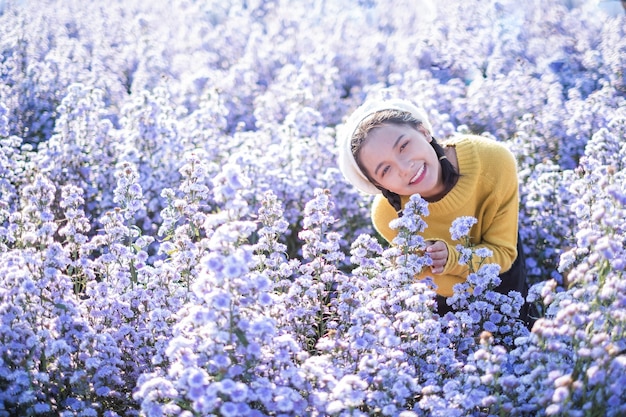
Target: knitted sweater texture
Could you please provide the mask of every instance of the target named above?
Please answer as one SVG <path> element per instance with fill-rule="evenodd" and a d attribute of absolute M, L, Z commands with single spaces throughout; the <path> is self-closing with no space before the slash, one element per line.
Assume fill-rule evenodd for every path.
<path fill-rule="evenodd" d="M 449 140 L 444 146 L 455 146 L 459 170 L 461 176 L 455 186 L 441 199 L 428 205 L 429 215 L 423 218 L 428 226 L 422 234 L 426 240 L 440 240 L 446 243 L 449 255 L 443 273 L 433 275 L 428 267 L 417 278 L 432 277 L 436 285 L 438 294 L 447 297 L 453 295 L 453 285 L 465 281 L 469 272 L 468 265 L 459 265 L 460 254 L 455 245 L 462 243 L 451 239 L 450 228 L 453 221 L 460 216 L 473 216 L 479 221 L 470 229 L 470 241 L 477 247 L 485 247 L 493 252 L 493 256 L 485 260 L 486 263 L 495 263 L 501 265 L 501 273 L 510 269 L 517 256 L 519 198 L 517 166 L 514 156 L 504 145 L 494 140 L 478 136 L 466 135 Z M 390 243 L 398 233 L 389 227 L 389 222 L 397 217 L 396 212 L 386 199 L 380 195 L 375 198 L 372 207 L 372 219 L 375 229 Z M 402 206 L 408 201 L 408 196 L 402 196 Z M 473 265 L 473 270 L 477 269 L 478 265 Z"/>

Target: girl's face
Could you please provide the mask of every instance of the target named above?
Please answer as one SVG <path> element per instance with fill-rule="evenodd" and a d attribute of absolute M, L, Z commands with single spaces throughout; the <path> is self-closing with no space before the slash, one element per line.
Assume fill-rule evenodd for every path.
<path fill-rule="evenodd" d="M 436 153 L 429 142 L 433 139 L 428 131 L 420 125 L 416 128 L 406 124 L 384 124 L 369 132 L 360 151 L 360 161 L 370 177 L 382 187 L 399 195 L 410 195 L 418 193 L 424 198 L 434 197 L 444 192 L 445 188 L 442 178 L 441 166 Z"/>

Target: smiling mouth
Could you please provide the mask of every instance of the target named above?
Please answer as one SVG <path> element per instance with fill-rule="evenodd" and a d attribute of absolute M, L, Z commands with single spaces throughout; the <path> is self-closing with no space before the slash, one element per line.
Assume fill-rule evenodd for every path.
<path fill-rule="evenodd" d="M 419 170 L 418 170 L 414 176 L 409 182 L 410 185 L 412 185 L 420 181 L 423 176 L 425 172 L 425 165 L 422 165 Z"/>

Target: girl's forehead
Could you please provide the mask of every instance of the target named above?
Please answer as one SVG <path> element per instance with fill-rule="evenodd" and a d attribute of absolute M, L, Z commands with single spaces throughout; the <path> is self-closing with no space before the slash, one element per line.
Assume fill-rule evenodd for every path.
<path fill-rule="evenodd" d="M 369 138 L 375 137 L 376 138 L 386 138 L 391 137 L 397 134 L 401 134 L 412 128 L 408 125 L 403 125 L 391 123 L 385 123 L 372 128 L 369 132 L 367 136 Z"/>

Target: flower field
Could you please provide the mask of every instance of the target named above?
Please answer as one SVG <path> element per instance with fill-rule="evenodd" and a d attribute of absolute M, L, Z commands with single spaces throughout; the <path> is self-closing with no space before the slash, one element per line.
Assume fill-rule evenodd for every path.
<path fill-rule="evenodd" d="M 608 14 L 593 1 L 426 0 L 196 0 L 146 1 L 136 0 L 5 0 L 0 6 L 0 416 L 446 416 L 626 416 L 626 23 L 625 13 Z M 460 132 L 481 134 L 507 144 L 517 157 L 520 183 L 520 228 L 531 286 L 529 297 L 540 314 L 531 331 L 517 318 L 524 300 L 517 292 L 505 295 L 492 291 L 498 283 L 498 265 L 483 264 L 449 299 L 459 312 L 436 315 L 432 287 L 413 278 L 428 260 L 418 255 L 425 244 L 415 233 L 428 226 L 428 203 L 414 195 L 402 218 L 392 223 L 400 234 L 391 248 L 374 233 L 369 216 L 370 199 L 346 182 L 337 167 L 336 135 L 347 115 L 368 97 L 409 99 L 425 107 L 439 140 Z M 466 242 L 468 218 L 450 224 L 451 234 Z M 482 249 L 466 247 L 467 256 L 486 257 Z"/>

